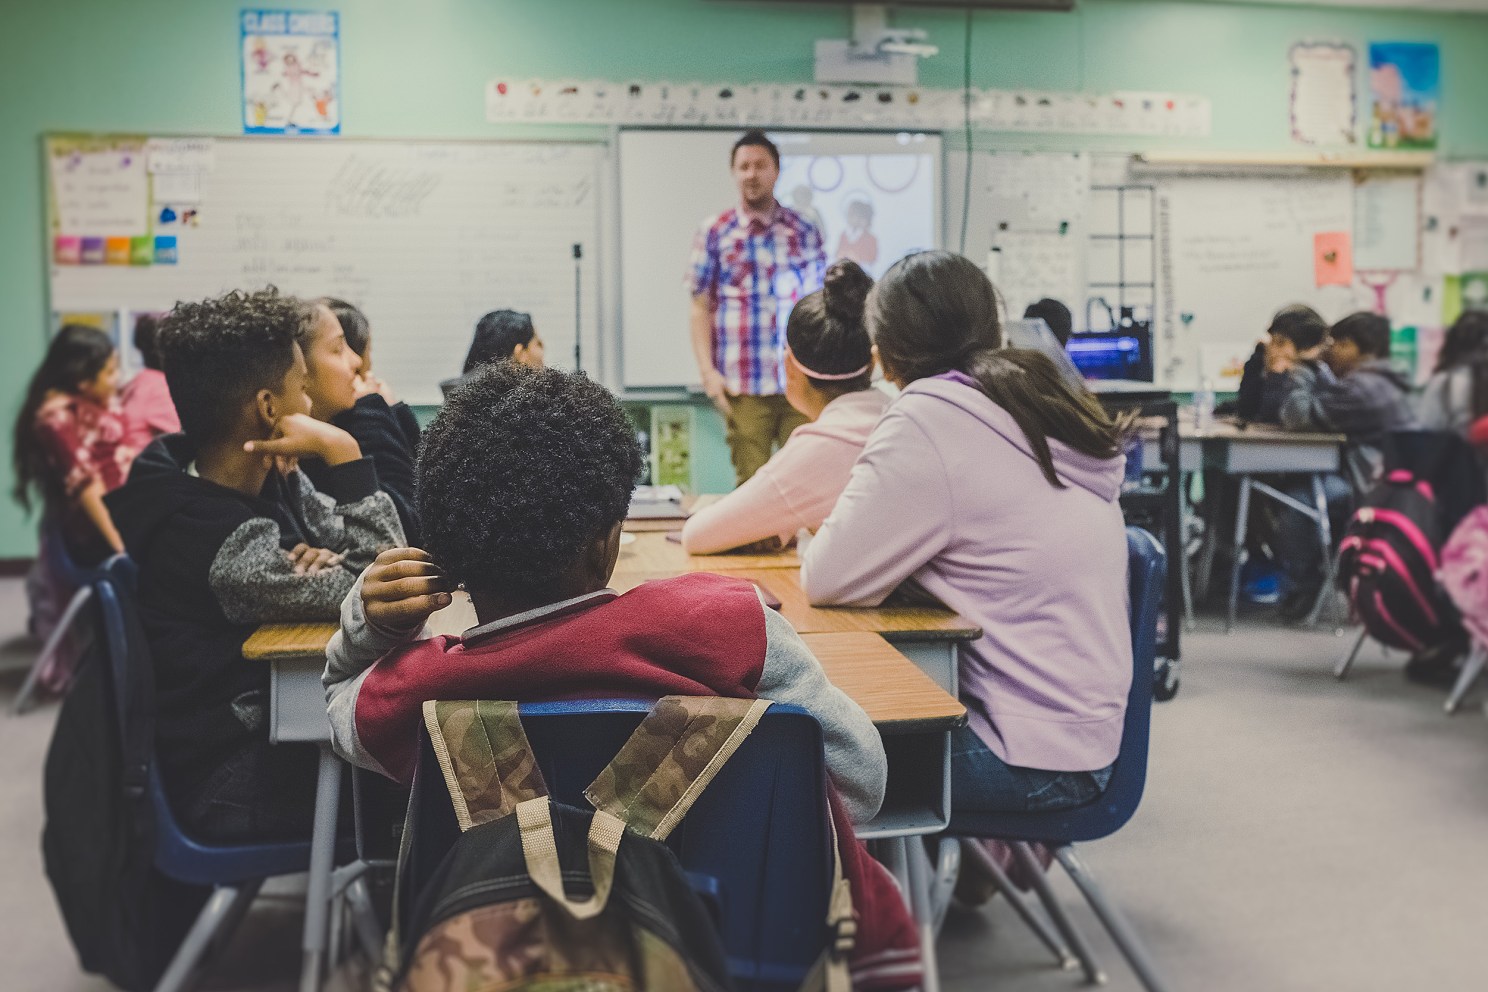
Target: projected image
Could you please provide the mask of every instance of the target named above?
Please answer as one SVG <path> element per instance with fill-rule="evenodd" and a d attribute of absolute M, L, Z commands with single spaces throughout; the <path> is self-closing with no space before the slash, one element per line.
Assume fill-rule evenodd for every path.
<path fill-rule="evenodd" d="M 931 154 L 914 152 L 861 154 L 793 155 L 782 148 L 781 173 L 775 196 L 819 227 L 830 260 L 853 259 L 876 278 L 905 254 L 935 247 L 936 160 Z"/>

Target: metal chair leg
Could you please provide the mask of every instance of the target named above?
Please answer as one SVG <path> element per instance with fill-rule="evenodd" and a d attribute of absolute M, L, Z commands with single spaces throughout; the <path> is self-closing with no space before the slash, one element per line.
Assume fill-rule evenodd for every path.
<path fill-rule="evenodd" d="M 83 585 L 74 594 L 31 667 L 12 705 L 12 715 L 20 715 L 30 708 L 41 676 L 52 662 L 53 658 L 61 649 L 78 615 L 92 598 L 91 586 Z"/>
<path fill-rule="evenodd" d="M 384 942 L 384 935 L 378 922 L 364 876 L 353 882 L 346 890 L 346 897 L 352 916 L 352 922 L 356 937 L 369 962 L 375 967 L 381 959 Z"/>
<path fill-rule="evenodd" d="M 1449 715 L 1454 714 L 1460 705 L 1462 700 L 1479 677 L 1488 661 L 1488 649 L 1475 643 L 1470 654 L 1464 662 L 1455 684 L 1444 705 L 1445 712 Z"/>
<path fill-rule="evenodd" d="M 1047 880 L 1044 867 L 1038 860 L 1026 842 L 1019 841 L 1011 843 L 1014 855 L 1029 875 L 1036 893 L 1054 924 L 1081 965 L 1087 981 L 1093 984 L 1105 984 L 1106 977 L 1085 938 L 1065 912 Z"/>
<path fill-rule="evenodd" d="M 995 886 L 1006 899 L 1020 918 L 1048 949 L 1053 953 L 1062 969 L 1069 970 L 1079 963 L 1053 930 L 1048 922 L 1036 914 L 999 865 L 975 839 L 964 839 L 962 843 L 963 858 L 974 862 L 992 878 Z"/>
<path fill-rule="evenodd" d="M 1240 587 L 1241 571 L 1247 556 L 1245 546 L 1247 534 L 1252 480 L 1248 474 L 1240 477 L 1236 521 L 1234 535 L 1234 544 L 1225 632 L 1229 633 L 1235 623 Z"/>
<path fill-rule="evenodd" d="M 1072 847 L 1066 845 L 1055 850 L 1055 856 L 1079 889 L 1108 932 L 1147 992 L 1167 992 L 1167 986 L 1159 976 L 1145 947 L 1117 908 L 1107 900 L 1087 868 L 1075 854 Z"/>
<path fill-rule="evenodd" d="M 211 950 L 231 933 L 254 899 L 261 884 L 261 880 L 239 887 L 220 887 L 214 890 L 157 984 L 153 992 L 187 992 L 197 974 L 206 963 Z"/>
<path fill-rule="evenodd" d="M 931 894 L 932 924 L 933 930 L 937 935 L 941 932 L 954 890 L 962 862 L 962 846 L 959 839 L 942 834 L 928 841 L 935 856 L 932 865 Z"/>
<path fill-rule="evenodd" d="M 1346 677 L 1368 636 L 1367 630 L 1361 630 L 1350 651 L 1335 665 L 1334 674 L 1335 678 L 1341 681 Z"/>

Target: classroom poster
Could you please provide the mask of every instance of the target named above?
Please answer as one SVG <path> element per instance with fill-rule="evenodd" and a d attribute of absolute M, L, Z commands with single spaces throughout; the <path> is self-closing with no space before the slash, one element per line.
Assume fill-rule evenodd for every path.
<path fill-rule="evenodd" d="M 1319 146 L 1355 145 L 1355 50 L 1350 44 L 1300 43 L 1293 46 L 1289 54 L 1291 78 L 1290 103 L 1290 120 L 1292 139 L 1300 143 Z"/>
<path fill-rule="evenodd" d="M 245 10 L 241 16 L 241 62 L 244 132 L 248 134 L 338 134 L 341 127 L 339 72 L 339 15 L 333 11 L 300 12 L 277 10 Z"/>
<path fill-rule="evenodd" d="M 1408 150 L 1431 150 L 1436 149 L 1438 137 L 1438 107 L 1440 96 L 1440 61 L 1438 45 L 1418 43 L 1375 43 L 1370 45 L 1370 83 L 1372 107 L 1368 136 L 1368 147 Z"/>
<path fill-rule="evenodd" d="M 48 169 L 51 181 L 49 207 L 52 236 L 64 240 L 55 247 L 58 255 L 81 257 L 83 240 L 98 241 L 111 237 L 133 237 L 149 233 L 149 177 L 146 169 L 145 138 L 130 136 L 105 136 L 84 138 L 47 138 Z"/>

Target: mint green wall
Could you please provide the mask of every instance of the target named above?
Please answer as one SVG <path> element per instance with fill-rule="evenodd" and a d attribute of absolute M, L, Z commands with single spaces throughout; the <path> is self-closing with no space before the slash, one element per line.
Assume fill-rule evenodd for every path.
<path fill-rule="evenodd" d="M 493 75 L 747 81 L 809 80 L 813 39 L 847 35 L 850 17 L 844 5 L 716 0 L 343 0 L 339 3 L 298 0 L 284 7 L 325 7 L 342 12 L 344 133 L 360 136 L 483 137 L 503 133 L 483 120 L 483 84 Z M 6 427 L 0 458 L 10 465 L 9 426 L 21 389 L 43 350 L 46 309 L 39 135 L 50 129 L 230 135 L 240 129 L 237 13 L 249 0 L 56 0 L 10 5 L 0 45 L 0 285 L 4 361 L 0 363 L 0 412 Z M 1083 1 L 1075 14 L 988 12 L 975 14 L 973 85 L 1098 91 L 1142 89 L 1201 93 L 1214 101 L 1214 133 L 1211 139 L 1168 142 L 1181 147 L 1264 151 L 1287 146 L 1287 48 L 1303 39 L 1398 40 L 1436 41 L 1443 47 L 1443 153 L 1453 157 L 1488 156 L 1488 120 L 1479 103 L 1488 86 L 1488 17 L 1195 3 Z M 960 85 L 964 14 L 929 10 L 899 15 L 903 21 L 927 28 L 942 53 L 922 66 L 923 84 Z M 1034 148 L 1152 148 L 1154 139 L 979 135 L 977 145 Z M 728 481 L 717 425 L 700 410 L 699 484 L 714 489 Z M 32 526 L 8 500 L 0 500 L 0 558 L 31 554 Z M 6 492 L 12 484 L 8 468 L 0 473 Z"/>

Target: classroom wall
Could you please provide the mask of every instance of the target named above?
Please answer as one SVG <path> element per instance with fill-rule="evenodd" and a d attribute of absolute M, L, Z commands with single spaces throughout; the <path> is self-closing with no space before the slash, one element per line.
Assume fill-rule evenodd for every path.
<path fill-rule="evenodd" d="M 351 0 L 300 0 L 284 6 L 341 11 L 344 134 L 383 137 L 490 137 L 506 133 L 483 120 L 483 84 L 493 76 L 790 82 L 811 79 L 813 40 L 849 34 L 850 17 L 845 5 L 701 0 Z M 7 494 L 12 484 L 10 426 L 24 383 L 44 350 L 47 312 L 39 135 L 56 130 L 229 134 L 240 131 L 238 14 L 248 0 L 58 0 L 9 5 L 0 42 L 0 282 L 5 360 L 0 365 L 0 416 L 4 416 L 0 479 Z M 1371 40 L 1421 40 L 1443 46 L 1442 154 L 1446 157 L 1488 157 L 1488 119 L 1478 103 L 1488 88 L 1488 16 L 1198 3 L 1081 0 L 1075 13 L 979 12 L 973 15 L 973 86 L 1097 91 L 1156 90 L 1201 93 L 1213 101 L 1214 135 L 1204 140 L 1168 139 L 1170 147 L 1271 151 L 1288 147 L 1286 49 L 1300 39 L 1341 39 L 1361 47 Z M 951 9 L 899 13 L 900 22 L 925 27 L 942 54 L 922 64 L 921 83 L 934 86 L 961 85 L 965 14 Z M 1144 149 L 1162 146 L 1159 139 L 979 134 L 977 147 Z M 720 426 L 699 406 L 699 485 L 716 490 L 729 482 Z M 34 526 L 9 499 L 0 499 L 0 559 L 28 556 L 34 552 Z M 580 128 L 544 132 L 573 137 Z"/>

